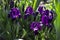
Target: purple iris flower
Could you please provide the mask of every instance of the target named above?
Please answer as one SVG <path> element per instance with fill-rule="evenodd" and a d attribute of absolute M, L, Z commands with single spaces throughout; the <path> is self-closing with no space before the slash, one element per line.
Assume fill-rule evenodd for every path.
<path fill-rule="evenodd" d="M 28 16 L 33 15 L 33 11 L 34 12 L 32 7 L 30 6 L 28 6 L 25 11 L 24 19 L 26 19 Z"/>
<path fill-rule="evenodd" d="M 42 23 L 38 22 L 32 22 L 30 26 L 30 29 L 34 31 L 35 35 L 36 34 L 39 32 L 37 31 L 42 29 Z"/>
<path fill-rule="evenodd" d="M 41 15 L 43 14 L 45 9 L 44 8 L 43 6 L 39 6 L 38 10 Z"/>
<path fill-rule="evenodd" d="M 8 16 L 13 19 L 20 18 L 21 16 L 20 10 L 17 8 L 11 8 L 10 13 Z"/>
<path fill-rule="evenodd" d="M 44 14 L 42 15 L 41 16 L 41 20 L 44 25 L 48 25 L 52 22 L 53 18 L 53 12 L 48 10 L 45 10 Z"/>
<path fill-rule="evenodd" d="M 30 6 L 28 6 L 25 11 L 25 15 L 29 15 L 33 14 L 33 8 Z"/>
<path fill-rule="evenodd" d="M 47 9 L 46 10 L 44 6 L 40 6 L 38 9 L 38 10 L 41 15 L 41 20 L 44 25 L 48 25 L 52 22 L 53 18 L 53 12 Z"/>
<path fill-rule="evenodd" d="M 48 25 L 49 23 L 49 22 L 48 18 L 49 20 L 48 16 L 44 15 L 41 17 L 41 20 L 44 25 Z"/>

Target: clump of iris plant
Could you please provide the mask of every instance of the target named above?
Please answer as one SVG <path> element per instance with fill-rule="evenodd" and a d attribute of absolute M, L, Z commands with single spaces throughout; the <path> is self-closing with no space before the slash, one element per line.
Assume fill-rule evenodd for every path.
<path fill-rule="evenodd" d="M 41 15 L 41 20 L 43 24 L 47 26 L 51 24 L 50 23 L 52 22 L 54 16 L 52 15 L 54 14 L 51 10 L 45 9 L 44 9 L 43 5 L 41 8 L 41 5 L 38 9 L 38 10 Z"/>
<path fill-rule="evenodd" d="M 32 22 L 30 26 L 30 29 L 32 29 L 36 35 L 38 33 L 38 29 L 39 30 L 43 29 L 41 28 L 41 24 L 48 26 L 50 26 L 51 23 L 53 19 L 53 12 L 51 10 L 45 9 L 44 8 L 46 7 L 41 6 L 38 8 L 38 12 L 33 13 L 35 12 L 34 11 L 32 7 L 30 6 L 28 6 L 25 11 L 24 19 L 25 18 L 26 18 L 30 16 L 31 15 L 35 16 L 36 17 L 39 12 L 40 14 L 38 15 L 41 15 L 41 20 L 40 18 L 41 23 L 39 22 Z M 20 18 L 21 16 L 20 10 L 17 8 L 13 8 L 15 7 L 11 8 L 9 16 L 12 20 L 13 19 Z"/>
<path fill-rule="evenodd" d="M 20 18 L 21 16 L 20 10 L 17 8 L 13 7 L 13 9 L 12 7 L 8 16 L 12 19 Z"/>
<path fill-rule="evenodd" d="M 54 14 L 52 10 L 47 9 L 48 6 L 47 7 L 44 5 L 45 3 L 43 1 L 40 3 L 41 0 L 38 1 L 38 0 L 34 0 L 34 1 L 30 0 L 30 2 L 29 1 L 23 1 L 23 0 L 20 1 L 19 2 L 15 0 L 11 0 L 9 1 L 9 4 L 7 4 L 8 2 L 7 3 L 5 3 L 6 5 L 5 6 L 7 5 L 8 6 L 9 5 L 8 9 L 10 9 L 8 16 L 9 18 L 11 18 L 7 21 L 5 26 L 8 26 L 8 27 L 6 27 L 6 29 L 5 32 L 4 32 L 5 34 L 7 33 L 7 34 L 9 34 L 9 35 L 7 35 L 7 37 L 6 38 L 8 38 L 8 40 L 11 39 L 12 40 L 14 38 L 15 39 L 15 38 L 24 38 L 24 40 L 27 40 L 30 39 L 30 40 L 34 40 L 34 38 L 33 37 L 35 37 L 35 40 L 41 40 L 42 37 L 42 40 L 47 40 L 45 38 L 47 38 L 48 40 L 54 37 L 52 37 L 50 38 L 50 34 L 52 36 L 53 35 L 53 33 L 52 34 L 50 33 L 50 29 L 52 29 L 55 26 L 53 25 Z M 5 18 L 6 15 L 4 16 L 4 15 L 2 15 L 2 20 L 4 18 L 4 19 L 7 19 Z M 3 25 L 5 24 L 4 20 L 1 23 L 3 23 Z M 2 5 L 1 7 L 2 7 L 3 10 L 4 6 Z M 44 0 L 45 2 L 48 2 L 46 0 Z M 31 31 L 33 31 L 33 34 L 31 34 L 32 32 Z M 0 10 L 4 12 L 6 11 Z M 40 6 L 38 7 L 38 5 Z M 41 38 L 39 38 L 40 36 Z M 20 11 L 19 8 L 20 8 Z M 37 11 L 36 8 L 37 8 Z M 8 36 L 9 36 L 9 39 Z M 28 38 L 31 37 L 31 38 Z M 42 4 L 44 4 L 42 5 Z M 10 19 L 12 19 L 10 20 Z M 25 19 L 27 19 L 25 20 Z M 13 29 L 13 28 L 15 28 Z M 55 30 L 53 29 L 55 31 Z M 15 34 L 13 35 L 13 34 Z M 12 36 L 14 36 L 12 37 Z M 4 2 L 3 2 L 4 3 Z M 37 2 L 38 2 L 38 3 Z M 40 4 L 39 4 L 40 3 Z M 3 6 L 3 7 L 2 6 Z M 7 7 L 6 8 L 7 8 Z M 38 7 L 38 8 L 37 7 Z M 56 7 L 55 7 L 56 8 Z M 26 8 L 26 9 L 25 9 Z M 24 9 L 25 9 L 25 10 Z M 8 11 L 8 10 L 7 10 Z M 2 12 L 1 12 L 2 13 Z M 6 21 L 6 20 L 5 20 Z M 11 21 L 12 20 L 12 21 Z M 9 21 L 10 21 L 10 22 Z M 3 22 L 4 22 L 4 23 Z M 10 32 L 11 31 L 11 32 Z M 53 32 L 53 31 L 52 31 Z M 6 32 L 6 33 L 5 33 Z M 33 35 L 34 34 L 34 35 Z M 55 35 L 55 34 L 54 34 Z M 6 36 L 6 35 L 5 36 Z M 10 35 L 10 36 L 9 35 Z M 48 38 L 49 38 L 49 39 Z"/>

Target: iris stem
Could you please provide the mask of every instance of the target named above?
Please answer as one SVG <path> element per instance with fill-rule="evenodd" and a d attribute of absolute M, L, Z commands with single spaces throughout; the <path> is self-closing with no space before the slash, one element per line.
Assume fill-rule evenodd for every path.
<path fill-rule="evenodd" d="M 35 35 L 35 40 L 38 40 L 38 35 Z"/>
<path fill-rule="evenodd" d="M 41 40 L 45 40 L 45 37 L 44 39 L 45 35 L 45 33 L 44 31 L 41 35 Z"/>
<path fill-rule="evenodd" d="M 42 36 L 42 40 L 45 40 L 44 36 L 43 38 Z"/>
<path fill-rule="evenodd" d="M 26 35 L 26 31 L 27 30 L 23 29 L 23 34 L 21 38 L 25 38 L 23 37 Z"/>
<path fill-rule="evenodd" d="M 60 31 L 59 30 L 55 31 L 57 32 L 56 34 L 57 36 L 56 35 L 57 39 L 55 40 L 60 40 Z"/>

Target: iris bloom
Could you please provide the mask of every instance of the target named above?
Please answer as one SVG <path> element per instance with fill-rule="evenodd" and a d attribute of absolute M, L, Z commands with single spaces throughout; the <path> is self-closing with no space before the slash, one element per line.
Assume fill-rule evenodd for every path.
<path fill-rule="evenodd" d="M 42 23 L 38 22 L 32 22 L 30 26 L 30 29 L 34 31 L 35 35 L 38 33 L 39 32 L 37 31 L 42 29 Z"/>
<path fill-rule="evenodd" d="M 48 25 L 52 22 L 53 18 L 53 13 L 51 11 L 47 10 L 46 10 L 44 14 L 42 15 L 41 19 L 44 25 Z"/>
<path fill-rule="evenodd" d="M 9 17 L 13 19 L 20 18 L 21 16 L 20 10 L 17 8 L 11 8 L 10 12 Z"/>
<path fill-rule="evenodd" d="M 30 6 L 28 6 L 25 11 L 25 15 L 28 15 L 33 14 L 33 8 Z"/>
<path fill-rule="evenodd" d="M 41 15 L 41 20 L 44 25 L 48 25 L 52 22 L 53 18 L 53 12 L 50 10 L 46 9 L 45 10 L 43 6 L 40 6 L 38 9 L 38 10 Z"/>
<path fill-rule="evenodd" d="M 25 11 L 24 19 L 25 17 L 25 20 L 28 16 L 33 15 L 33 11 L 34 12 L 32 7 L 30 6 L 28 6 Z"/>
<path fill-rule="evenodd" d="M 45 11 L 45 7 L 43 6 L 39 6 L 38 11 L 42 16 L 44 12 Z"/>

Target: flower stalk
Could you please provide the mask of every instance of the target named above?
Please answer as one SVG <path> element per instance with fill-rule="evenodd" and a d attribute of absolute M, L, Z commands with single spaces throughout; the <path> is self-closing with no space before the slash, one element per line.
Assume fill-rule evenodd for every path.
<path fill-rule="evenodd" d="M 38 40 L 38 35 L 35 35 L 35 40 Z"/>

